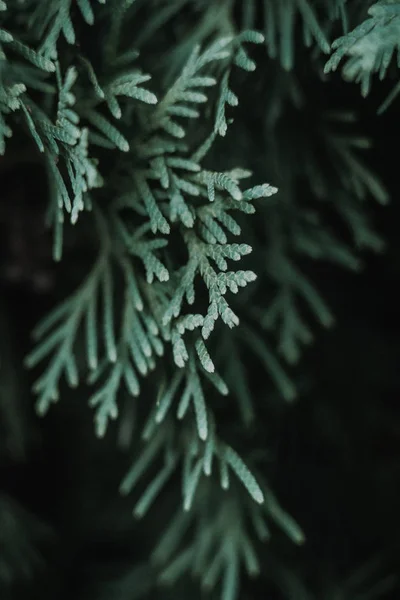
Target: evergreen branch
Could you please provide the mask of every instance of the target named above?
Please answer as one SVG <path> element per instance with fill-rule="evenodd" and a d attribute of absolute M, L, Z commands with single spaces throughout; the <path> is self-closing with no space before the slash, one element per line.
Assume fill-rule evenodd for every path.
<path fill-rule="evenodd" d="M 369 18 L 345 35 L 335 40 L 332 45 L 333 53 L 325 66 L 325 72 L 335 71 L 343 59 L 347 57 L 347 61 L 342 71 L 343 75 L 346 80 L 360 83 L 362 95 L 366 96 L 370 90 L 373 73 L 379 73 L 380 80 L 384 78 L 392 59 L 397 51 L 399 63 L 400 57 L 399 32 L 400 28 L 400 3 L 396 1 L 386 0 L 374 3 L 368 10 Z"/>
<path fill-rule="evenodd" d="M 197 500 L 190 509 L 191 519 L 180 512 L 176 514 L 162 536 L 152 554 L 153 560 L 161 568 L 160 581 L 171 586 L 188 572 L 199 578 L 204 591 L 211 592 L 218 586 L 223 599 L 237 598 L 239 582 L 239 571 L 242 564 L 250 576 L 257 575 L 261 569 L 254 539 L 253 529 L 261 542 L 269 539 L 269 531 L 266 523 L 269 518 L 276 519 L 297 543 L 305 541 L 302 532 L 292 518 L 283 511 L 268 488 L 266 488 L 268 509 L 253 503 L 249 504 L 243 501 L 239 495 L 222 496 L 216 492 L 209 478 L 197 493 Z M 199 476 L 199 462 L 190 465 L 193 459 L 188 458 L 187 462 L 189 469 L 184 486 L 188 495 Z M 188 531 L 193 531 L 188 542 Z"/>
<path fill-rule="evenodd" d="M 30 352 L 25 361 L 26 365 L 31 368 L 37 365 L 47 358 L 49 362 L 43 373 L 36 381 L 33 389 L 39 396 L 37 404 L 38 410 L 42 415 L 48 410 L 50 403 L 59 400 L 59 386 L 61 377 L 65 375 L 67 381 L 71 387 L 76 387 L 79 382 L 79 372 L 80 368 L 76 360 L 76 344 L 79 331 L 86 318 L 88 322 L 86 333 L 89 359 L 91 367 L 95 366 L 97 361 L 95 349 L 97 345 L 97 332 L 93 328 L 97 327 L 95 317 L 98 297 L 102 297 L 103 307 L 103 341 L 108 360 L 115 362 L 117 358 L 113 320 L 112 295 L 112 286 L 109 248 L 107 242 L 107 235 L 100 219 L 99 223 L 104 236 L 102 250 L 91 272 L 79 288 L 48 315 L 34 330 L 33 336 L 37 343 L 35 348 Z"/>
<path fill-rule="evenodd" d="M 269 522 L 275 522 L 296 545 L 305 540 L 297 521 L 283 509 L 248 457 L 239 455 L 240 439 L 227 421 L 226 439 L 213 415 L 213 391 L 219 393 L 215 415 L 232 408 L 229 390 L 236 399 L 243 422 L 248 425 L 257 414 L 247 362 L 254 358 L 286 400 L 293 401 L 297 391 L 276 353 L 291 364 L 300 358 L 302 346 L 313 340 L 306 314 L 327 328 L 334 318 L 306 268 L 309 261 L 324 260 L 357 271 L 362 262 L 350 245 L 379 251 L 383 243 L 369 222 L 362 201 L 371 196 L 383 205 L 388 192 L 356 153 L 369 143 L 356 135 L 341 134 L 342 115 L 329 127 L 310 116 L 311 126 L 318 126 L 318 143 L 313 147 L 310 123 L 301 131 L 307 112 L 296 76 L 274 78 L 274 67 L 260 74 L 257 92 L 270 103 L 265 121 L 256 114 L 238 125 L 238 138 L 226 156 L 222 142 L 239 98 L 232 82 L 235 67 L 250 73 L 257 67 L 246 45 L 266 43 L 268 51 L 286 70 L 293 68 L 298 24 L 302 25 L 304 44 L 328 53 L 330 30 L 336 18 L 346 21 L 345 0 L 281 0 L 212 3 L 195 0 L 157 0 L 154 4 L 138 0 L 26 0 L 9 9 L 0 1 L 0 152 L 14 131 L 36 144 L 48 173 L 48 216 L 54 227 L 54 257 L 61 260 L 65 215 L 75 224 L 82 209 L 93 210 L 100 236 L 80 241 L 81 229 L 74 227 L 71 237 L 74 252 L 97 251 L 97 260 L 83 275 L 79 287 L 42 320 L 34 331 L 35 346 L 26 359 L 27 366 L 41 368 L 34 386 L 41 414 L 59 397 L 63 380 L 73 387 L 84 381 L 98 436 L 105 436 L 110 421 L 119 417 L 125 448 L 134 440 L 133 416 L 144 379 L 159 366 L 156 377 L 147 379 L 151 405 L 142 433 L 143 442 L 121 484 L 121 493 L 137 492 L 132 511 L 140 519 L 178 487 L 172 484 L 177 473 L 181 476 L 180 509 L 154 553 L 162 581 L 174 583 L 188 573 L 197 576 L 205 590 L 226 600 L 237 599 L 241 574 L 258 575 L 262 564 L 258 541 L 270 539 Z M 368 72 L 385 74 L 397 47 L 396 34 L 399 1 L 384 0 L 371 6 L 371 22 L 337 40 L 327 70 L 334 69 L 347 56 L 345 71 L 369 88 Z M 235 166 L 255 134 L 257 141 L 256 168 L 277 168 L 271 179 L 282 179 L 282 194 L 277 202 L 268 200 L 278 189 L 268 184 L 245 187 L 251 171 Z M 151 77 L 135 66 L 137 52 L 132 43 L 144 45 L 143 62 L 157 76 L 153 93 L 147 85 Z M 343 236 L 332 234 L 323 217 L 333 208 L 347 227 Z M 285 102 L 288 97 L 296 109 L 296 137 L 286 121 Z M 248 105 L 237 111 L 238 118 L 257 107 L 250 94 Z M 265 36 L 252 30 L 261 15 L 265 20 Z M 247 218 L 259 204 L 261 217 L 250 227 Z M 235 35 L 240 8 L 246 29 Z M 226 325 L 220 335 L 210 336 L 219 319 Z M 295 596 L 291 580 L 285 589 Z M 265 127 L 272 129 L 265 144 Z M 169 79 L 186 60 L 177 77 Z M 238 329 L 239 317 L 246 323 Z"/>
<path fill-rule="evenodd" d="M 76 43 L 76 34 L 72 16 L 72 10 L 73 4 L 72 0 L 35 0 L 36 8 L 33 8 L 30 20 L 30 24 L 37 37 L 41 39 L 40 52 L 46 59 L 54 59 L 57 55 L 57 44 L 61 35 L 70 44 Z M 92 5 L 92 0 L 77 0 L 77 4 L 83 18 L 89 26 L 94 24 L 94 13 Z M 98 3 L 104 4 L 106 0 L 97 0 Z"/>
<path fill-rule="evenodd" d="M 346 18 L 345 0 L 333 0 L 316 4 L 309 0 L 283 0 L 277 3 L 273 0 L 264 0 L 262 4 L 263 9 L 264 31 L 265 41 L 269 56 L 273 59 L 278 59 L 285 70 L 293 70 L 295 59 L 296 29 L 300 20 L 304 44 L 308 48 L 315 42 L 321 52 L 328 54 L 330 50 L 330 44 L 328 38 L 327 23 L 331 24 L 334 19 L 341 17 L 342 21 Z M 243 28 L 254 28 L 257 11 L 257 5 L 255 0 L 242 0 L 242 16 Z"/>
<path fill-rule="evenodd" d="M 96 408 L 95 420 L 97 435 L 101 437 L 105 434 L 109 419 L 116 419 L 118 415 L 117 397 L 124 385 L 129 395 L 135 397 L 140 394 L 140 384 L 138 374 L 145 376 L 155 368 L 156 359 L 164 354 L 164 346 L 158 330 L 152 326 L 143 310 L 144 306 L 140 296 L 138 286 L 131 263 L 125 258 L 120 258 L 120 264 L 124 272 L 125 282 L 125 295 L 119 337 L 115 345 L 115 358 L 104 360 L 98 365 L 96 331 L 94 319 L 95 315 L 94 308 L 89 320 L 88 314 L 87 350 L 89 365 L 92 370 L 89 380 L 89 384 L 98 384 L 97 389 L 89 399 L 89 405 Z M 108 329 L 113 328 L 110 321 Z M 107 338 L 112 337 L 110 332 Z"/>
<path fill-rule="evenodd" d="M 227 446 L 217 440 L 213 426 L 207 437 L 202 436 L 191 427 L 188 431 L 188 435 L 178 437 L 174 431 L 177 427 L 165 416 L 182 381 L 182 375 L 176 374 L 168 388 L 162 388 L 156 407 L 152 412 L 143 433 L 145 444 L 143 451 L 135 460 L 122 482 L 120 488 L 121 493 L 128 494 L 134 489 L 143 473 L 150 469 L 151 464 L 162 453 L 164 466 L 159 473 L 160 481 L 157 476 L 148 489 L 156 488 L 158 494 L 180 462 L 183 459 L 182 478 L 183 509 L 188 512 L 201 501 L 204 486 L 208 488 L 207 480 L 211 482 L 213 455 L 221 468 L 223 464 L 227 470 L 229 466 L 243 484 L 253 501 L 262 505 L 264 501 L 264 495 L 255 478 L 242 459 L 233 448 Z M 191 377 L 187 379 L 178 410 L 178 414 L 183 404 L 188 406 L 189 402 L 186 398 L 191 394 L 196 394 L 196 388 L 200 383 L 192 373 Z M 146 513 L 155 497 L 150 494 L 152 502 L 146 502 Z M 140 515 L 135 508 L 137 516 L 144 516 L 144 511 L 140 510 Z M 222 489 L 229 489 L 222 480 Z M 187 392 L 190 385 L 192 391 Z"/>

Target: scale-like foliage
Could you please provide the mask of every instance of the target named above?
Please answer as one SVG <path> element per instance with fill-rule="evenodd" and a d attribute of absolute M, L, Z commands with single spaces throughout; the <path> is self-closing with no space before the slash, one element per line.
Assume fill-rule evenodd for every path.
<path fill-rule="evenodd" d="M 303 43 L 305 47 L 311 47 L 314 43 L 322 53 L 328 54 L 330 50 L 329 36 L 332 25 L 336 20 L 340 20 L 342 26 L 346 28 L 347 18 L 346 0 L 328 0 L 316 3 L 310 0 L 283 0 L 279 2 L 268 0 L 258 3 L 254 0 L 241 0 L 242 25 L 247 28 L 253 28 L 256 20 L 259 16 L 260 4 L 262 9 L 262 16 L 264 24 L 264 34 L 268 55 L 273 59 L 278 59 L 285 70 L 290 70 L 295 66 L 296 57 L 297 27 L 299 23 L 302 31 Z"/>
<path fill-rule="evenodd" d="M 73 0 L 35 0 L 31 3 L 31 11 L 29 20 L 29 24 L 35 34 L 41 41 L 39 49 L 40 53 L 45 57 L 53 59 L 57 57 L 57 44 L 61 35 L 70 45 L 76 43 L 76 33 L 72 15 L 73 4 Z M 93 7 L 96 3 L 105 4 L 105 0 L 77 0 L 77 5 L 83 18 L 87 24 L 93 25 L 95 19 Z"/>
<path fill-rule="evenodd" d="M 161 389 L 160 398 L 148 421 L 143 433 L 146 444 L 141 454 L 136 458 L 121 484 L 121 492 L 128 495 L 137 485 L 141 476 L 162 453 L 164 466 L 157 476 L 148 486 L 138 501 L 134 510 L 137 517 L 143 517 L 168 479 L 177 467 L 181 459 L 183 463 L 182 474 L 182 497 L 184 510 L 189 512 L 197 497 L 197 488 L 202 486 L 202 482 L 211 476 L 213 462 L 217 462 L 220 475 L 220 487 L 226 491 L 230 485 L 230 471 L 243 485 L 252 499 L 258 504 L 264 504 L 264 495 L 256 479 L 236 451 L 217 439 L 213 425 L 209 434 L 207 430 L 207 413 L 201 381 L 197 372 L 192 370 L 184 377 L 179 371 L 167 389 Z M 189 426 L 181 428 L 175 425 L 170 417 L 164 417 L 177 394 L 184 378 L 183 390 L 176 413 L 179 420 L 184 418 L 191 403 L 196 414 L 197 428 Z M 206 429 L 207 437 L 202 434 Z"/>
<path fill-rule="evenodd" d="M 200 487 L 196 501 L 189 513 L 178 511 L 166 528 L 152 555 L 153 560 L 160 569 L 160 582 L 171 585 L 188 572 L 200 580 L 203 590 L 209 592 L 220 587 L 220 597 L 227 600 L 237 599 L 239 592 L 239 584 L 242 568 L 249 576 L 254 577 L 260 573 L 261 567 L 257 551 L 258 541 L 267 541 L 270 535 L 268 521 L 273 520 L 286 531 L 295 543 L 300 544 L 305 540 L 297 524 L 285 513 L 269 490 L 265 488 L 266 500 L 265 509 L 244 502 L 239 493 L 234 498 L 218 495 L 208 481 Z M 187 460 L 193 464 L 186 467 L 186 479 L 183 483 L 183 488 L 191 499 L 191 490 L 200 477 L 202 465 L 194 456 Z M 220 470 L 222 480 L 227 483 L 228 473 L 226 464 L 222 463 Z M 220 508 L 216 511 L 212 508 L 217 504 Z M 228 451 L 226 456 L 229 461 L 231 457 Z"/>
<path fill-rule="evenodd" d="M 369 92 L 371 87 L 373 74 L 378 74 L 381 80 L 385 77 L 392 60 L 397 62 L 397 67 L 400 63 L 400 47 L 399 43 L 400 21 L 400 3 L 396 0 L 380 0 L 368 8 L 369 17 L 351 31 L 335 40 L 332 45 L 333 52 L 325 67 L 325 72 L 335 71 L 342 60 L 347 60 L 341 72 L 347 81 L 353 81 L 361 85 L 361 92 L 365 97 Z M 400 91 L 400 87 L 398 83 L 381 107 L 381 111 L 385 110 Z"/>
<path fill-rule="evenodd" d="M 286 401 L 293 401 L 298 389 L 278 355 L 289 365 L 299 360 L 303 346 L 313 339 L 310 316 L 327 328 L 335 320 L 306 267 L 313 261 L 331 262 L 356 271 L 361 266 L 356 249 L 380 250 L 383 243 L 371 227 L 362 202 L 369 196 L 384 204 L 387 194 L 356 153 L 369 145 L 366 139 L 340 132 L 349 115 L 342 113 L 313 124 L 318 131 L 318 144 L 309 143 L 310 129 L 301 125 L 305 112 L 302 89 L 292 74 L 248 76 L 257 67 L 253 55 L 265 52 L 288 72 L 295 65 L 297 24 L 302 24 L 304 44 L 329 53 L 332 23 L 340 20 L 346 32 L 348 11 L 345 1 L 273 0 L 230 3 L 184 0 L 157 0 L 155 11 L 143 0 L 27 0 L 7 6 L 1 1 L 0 56 L 0 153 L 6 153 L 8 139 L 16 130 L 37 150 L 48 177 L 48 220 L 54 231 L 54 256 L 62 265 L 66 215 L 73 244 L 81 234 L 81 219 L 98 233 L 83 241 L 94 261 L 88 268 L 85 261 L 60 286 L 60 302 L 33 330 L 34 345 L 25 362 L 38 372 L 34 390 L 41 415 L 69 387 L 82 386 L 93 410 L 96 432 L 101 438 L 125 407 L 149 405 L 147 422 L 137 424 L 142 442 L 121 485 L 122 494 L 138 493 L 133 510 L 135 517 L 144 518 L 160 496 L 168 493 L 173 477 L 181 476 L 181 507 L 152 555 L 162 581 L 172 583 L 189 572 L 197 576 L 206 590 L 220 589 L 222 600 L 236 599 L 243 567 L 252 577 L 261 571 L 257 545 L 269 539 L 268 521 L 273 521 L 298 545 L 305 539 L 298 525 L 281 507 L 248 455 L 241 457 L 239 436 L 224 431 L 217 417 L 225 410 L 228 415 L 235 397 L 246 426 L 258 415 L 244 354 L 260 366 Z M 338 40 L 325 70 L 333 70 L 347 56 L 346 77 L 361 80 L 366 92 L 373 71 L 384 75 L 397 45 L 398 2 L 375 2 L 370 20 Z M 269 95 L 262 115 L 256 115 L 258 135 L 241 131 L 240 120 L 256 103 L 241 106 L 240 80 L 262 93 L 265 80 Z M 342 218 L 348 234 L 346 241 L 328 229 L 324 214 L 330 210 Z M 258 149 L 254 179 L 236 136 Z M 285 131 L 288 98 L 297 109 L 296 140 Z M 180 36 L 183 15 L 196 15 L 187 34 Z M 258 178 L 261 170 L 263 180 L 282 183 L 282 191 Z M 263 34 L 253 30 L 262 16 Z M 232 132 L 231 125 L 236 115 L 240 126 Z M 175 46 L 163 52 L 173 38 Z"/>

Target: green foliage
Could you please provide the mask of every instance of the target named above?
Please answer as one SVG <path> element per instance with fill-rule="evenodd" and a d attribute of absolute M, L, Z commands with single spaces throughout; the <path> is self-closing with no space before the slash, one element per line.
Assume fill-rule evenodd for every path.
<path fill-rule="evenodd" d="M 44 2 L 40 1 L 35 1 L 31 2 L 31 11 L 29 21 L 29 26 L 32 27 L 35 37 L 40 40 L 39 50 L 41 55 L 54 59 L 57 57 L 57 44 L 61 35 L 70 44 L 76 43 L 76 33 L 71 13 L 73 4 L 72 0 L 45 0 Z M 91 0 L 77 0 L 77 5 L 83 18 L 87 24 L 93 25 L 94 19 L 93 5 L 96 3 Z M 105 0 L 97 0 L 98 3 L 105 4 Z"/>
<path fill-rule="evenodd" d="M 332 45 L 333 52 L 325 67 L 325 72 L 335 71 L 342 60 L 346 58 L 346 62 L 342 70 L 344 78 L 349 81 L 360 83 L 363 96 L 367 96 L 371 87 L 373 74 L 378 74 L 380 79 L 384 79 L 392 62 L 397 59 L 397 67 L 400 60 L 399 34 L 400 22 L 400 3 L 396 0 L 383 0 L 374 3 L 369 7 L 368 12 L 369 17 L 345 35 L 335 40 Z M 398 83 L 380 108 L 381 112 L 387 108 L 400 91 Z"/>
<path fill-rule="evenodd" d="M 301 359 L 303 347 L 313 341 L 312 319 L 325 328 L 333 325 L 334 317 L 307 268 L 317 261 L 359 271 L 361 250 L 381 251 L 384 243 L 371 227 L 364 204 L 369 197 L 384 205 L 388 196 L 378 178 L 365 165 L 360 154 L 370 143 L 346 127 L 356 121 L 351 113 L 309 115 L 297 76 L 287 72 L 294 67 L 297 23 L 302 24 L 304 45 L 328 54 L 331 29 L 336 19 L 345 30 L 348 17 L 344 1 L 274 0 L 239 2 L 242 31 L 235 21 L 235 4 L 184 0 L 154 2 L 156 11 L 141 1 L 27 0 L 16 7 L 0 3 L 3 12 L 0 33 L 0 153 L 7 153 L 7 141 L 15 131 L 37 152 L 48 176 L 48 222 L 54 234 L 53 255 L 63 269 L 64 233 L 75 241 L 83 236 L 82 265 L 60 285 L 59 301 L 33 330 L 33 346 L 25 361 L 38 374 L 33 387 L 40 415 L 65 394 L 66 386 L 83 389 L 94 412 L 96 434 L 102 438 L 126 406 L 142 406 L 146 396 L 146 422 L 138 424 L 142 447 L 131 444 L 132 464 L 121 484 L 122 494 L 139 493 L 132 512 L 143 519 L 179 474 L 182 505 L 152 555 L 161 582 L 174 583 L 189 572 L 197 576 L 205 590 L 219 589 L 222 600 L 238 598 L 242 569 L 252 576 L 260 573 L 259 545 L 270 538 L 268 522 L 275 522 L 296 545 L 304 542 L 304 535 L 294 519 L 282 509 L 249 451 L 240 452 L 240 437 L 225 432 L 217 417 L 223 409 L 228 415 L 236 398 L 242 421 L 249 426 L 257 417 L 253 387 L 242 359 L 244 352 L 256 362 L 284 400 L 293 402 L 299 390 L 288 368 Z M 360 80 L 366 94 L 372 73 L 384 75 L 397 45 L 398 6 L 396 2 L 378 2 L 370 9 L 371 19 L 336 41 L 325 71 L 334 70 L 346 56 L 345 77 Z M 241 90 L 248 86 L 262 95 L 268 85 L 268 97 L 254 135 L 241 131 L 243 115 L 255 105 L 252 90 L 249 104 L 241 106 Z M 256 68 L 255 56 L 263 55 L 265 42 L 269 59 L 278 59 L 278 76 L 250 75 Z M 168 35 L 178 37 L 183 11 L 198 11 L 193 29 L 168 49 Z M 246 149 L 238 148 L 237 133 L 249 145 L 260 148 L 256 165 L 246 164 Z M 328 225 L 330 214 L 339 215 L 347 235 L 337 235 Z M 152 80 L 150 73 L 162 70 L 153 55 L 161 56 L 165 45 L 168 70 Z M 265 35 L 254 29 L 261 9 Z M 144 15 L 144 28 L 133 35 L 141 10 Z M 294 113 L 296 137 L 287 131 Z M 161 46 L 148 49 L 157 32 Z M 84 240 L 85 224 L 93 235 Z M 85 258 L 96 255 L 90 267 Z"/>
<path fill-rule="evenodd" d="M 159 572 L 160 583 L 171 585 L 188 572 L 200 579 L 204 590 L 210 591 L 217 586 L 221 588 L 221 597 L 230 600 L 237 597 L 239 576 L 242 564 L 250 576 L 258 575 L 260 568 L 254 537 L 265 542 L 270 536 L 268 520 L 273 521 L 284 530 L 294 543 L 301 544 L 304 540 L 304 535 L 298 525 L 280 506 L 270 489 L 265 484 L 261 487 L 235 450 L 218 440 L 213 427 L 205 443 L 199 441 L 193 428 L 183 431 L 177 430 L 172 421 L 164 421 L 165 404 L 170 404 L 181 381 L 176 379 L 168 390 L 161 392 L 157 408 L 144 431 L 144 438 L 153 440 L 135 460 L 121 485 L 121 491 L 125 494 L 137 487 L 144 473 L 150 470 L 150 464 L 156 460 L 158 454 L 163 453 L 163 467 L 140 495 L 134 509 L 135 517 L 143 517 L 177 467 L 176 445 L 171 436 L 179 435 L 181 442 L 184 446 L 181 487 L 184 510 L 178 509 L 163 533 L 151 557 Z M 226 493 L 236 482 L 231 479 L 231 472 L 237 477 L 256 504 L 238 490 L 232 495 Z M 182 414 L 181 407 L 187 395 L 185 389 L 178 410 L 178 419 Z M 192 376 L 186 380 L 185 385 L 197 385 Z M 213 477 L 220 480 L 220 492 L 212 482 Z M 151 434 L 157 426 L 157 434 Z M 212 510 L 217 505 L 218 511 Z"/>
<path fill-rule="evenodd" d="M 343 26 L 346 26 L 347 16 L 345 4 L 347 0 L 328 0 L 324 2 L 313 2 L 309 0 L 283 0 L 279 2 L 268 0 L 258 3 L 254 0 L 242 0 L 241 4 L 243 25 L 250 28 L 254 27 L 254 22 L 258 15 L 259 5 L 262 5 L 265 41 L 270 58 L 279 60 L 284 70 L 290 70 L 294 67 L 296 48 L 297 26 L 300 21 L 304 46 L 308 48 L 316 44 L 319 50 L 325 54 L 330 53 L 329 30 L 338 18 Z"/>
<path fill-rule="evenodd" d="M 203 487 L 200 496 L 201 501 L 193 509 L 191 518 L 181 511 L 177 512 L 161 538 L 152 555 L 153 562 L 160 568 L 160 582 L 169 585 L 173 584 L 188 571 L 195 577 L 199 579 L 203 590 L 210 593 L 216 588 L 220 588 L 220 597 L 226 600 L 232 600 L 237 597 L 238 584 L 242 569 L 251 577 L 257 576 L 261 568 L 257 555 L 256 547 L 257 541 L 264 541 L 270 535 L 266 522 L 268 517 L 286 525 L 290 519 L 280 509 L 271 494 L 270 502 L 271 514 L 251 505 L 242 506 L 235 498 L 217 499 L 210 485 Z M 302 534 L 296 525 L 291 523 L 291 535 L 295 543 L 302 543 Z M 216 512 L 210 509 L 216 502 L 219 508 Z M 187 539 L 183 549 L 178 548 Z M 188 479 L 189 488 L 192 482 Z M 193 533 L 187 536 L 192 528 Z"/>
<path fill-rule="evenodd" d="M 194 372 L 186 375 L 183 394 L 177 409 L 177 416 L 180 421 L 184 418 L 191 400 L 196 414 L 197 427 L 173 433 L 175 428 L 171 419 L 165 419 L 165 405 L 172 402 L 182 380 L 182 376 L 176 376 L 169 389 L 163 392 L 159 401 L 144 430 L 144 440 L 151 440 L 133 464 L 121 485 L 121 491 L 126 494 L 130 492 L 137 483 L 140 477 L 162 449 L 164 456 L 164 468 L 148 487 L 138 502 L 134 510 L 136 516 L 141 517 L 146 513 L 158 493 L 176 467 L 179 456 L 175 449 L 181 439 L 184 452 L 180 451 L 183 457 L 182 490 L 184 510 L 189 511 L 196 497 L 195 493 L 204 478 L 212 476 L 212 466 L 214 458 L 219 463 L 220 483 L 222 489 L 228 489 L 230 484 L 229 467 L 242 483 L 253 500 L 259 504 L 264 504 L 264 495 L 259 485 L 243 461 L 233 449 L 218 441 L 213 426 L 207 438 L 201 433 L 208 427 L 206 409 L 199 379 Z M 173 446 L 171 436 L 179 438 Z"/>

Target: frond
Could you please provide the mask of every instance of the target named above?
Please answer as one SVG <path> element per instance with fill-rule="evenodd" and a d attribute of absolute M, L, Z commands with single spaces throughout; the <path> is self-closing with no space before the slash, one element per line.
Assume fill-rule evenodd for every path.
<path fill-rule="evenodd" d="M 368 10 L 369 18 L 345 35 L 335 40 L 332 45 L 333 53 L 325 66 L 325 72 L 335 71 L 343 59 L 347 60 L 342 70 L 344 78 L 349 81 L 360 83 L 362 95 L 366 96 L 369 92 L 374 74 L 378 72 L 380 80 L 384 78 L 393 59 L 397 56 L 397 64 L 400 60 L 400 46 L 399 42 L 400 20 L 400 3 L 388 0 L 374 3 Z"/>

